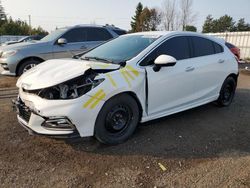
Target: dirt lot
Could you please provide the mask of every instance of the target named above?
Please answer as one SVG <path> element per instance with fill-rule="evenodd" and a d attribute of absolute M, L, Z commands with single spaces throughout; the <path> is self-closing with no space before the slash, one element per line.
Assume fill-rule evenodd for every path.
<path fill-rule="evenodd" d="M 15 115 L 12 111 L 9 98 L 0 100 L 0 187 L 74 187 L 78 186 L 85 187 L 250 187 L 250 75 L 240 74 L 238 89 L 234 102 L 230 108 L 219 108 L 212 104 L 207 105 L 142 125 L 138 129 L 135 135 L 127 142 L 121 145 L 109 147 L 102 145 L 92 138 L 69 140 L 58 140 L 28 135 L 26 131 L 18 125 Z M 6 79 L 0 76 L 0 83 L 9 83 L 11 87 L 15 81 L 11 78 Z M 167 169 L 163 171 L 157 163 L 161 164 Z M 5 92 L 0 90 L 0 95 Z"/>

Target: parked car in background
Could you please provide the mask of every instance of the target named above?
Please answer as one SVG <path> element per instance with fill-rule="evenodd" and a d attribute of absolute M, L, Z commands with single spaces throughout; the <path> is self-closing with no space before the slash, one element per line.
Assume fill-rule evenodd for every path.
<path fill-rule="evenodd" d="M 2 44 L 1 46 L 5 46 L 18 43 L 31 41 L 34 40 L 40 40 L 45 36 L 39 35 L 34 35 L 32 36 L 28 36 L 24 37 L 19 40 L 15 41 L 9 41 Z"/>
<path fill-rule="evenodd" d="M 145 122 L 189 109 L 215 101 L 220 106 L 229 106 L 233 100 L 238 78 L 238 65 L 235 58 L 223 41 L 197 33 L 189 32 L 147 32 L 124 35 L 97 47 L 86 53 L 78 59 L 49 60 L 24 73 L 19 79 L 17 83 L 19 90 L 19 97 L 13 102 L 17 110 L 19 123 L 33 134 L 64 137 L 81 136 L 81 137 L 94 136 L 101 142 L 108 144 L 118 144 L 127 140 L 134 132 L 139 122 Z"/>
<path fill-rule="evenodd" d="M 240 49 L 234 45 L 228 42 L 226 42 L 226 45 L 235 56 L 236 56 L 239 62 L 240 59 Z"/>
<path fill-rule="evenodd" d="M 106 41 L 117 37 L 125 31 L 116 27 L 110 26 L 84 25 L 76 25 L 78 26 L 61 28 L 56 30 L 39 41 L 32 41 L 23 43 L 19 43 L 6 46 L 0 48 L 0 64 L 4 70 L 2 73 L 4 75 L 8 75 L 19 76 L 25 72 L 29 69 L 46 60 L 53 59 L 63 58 L 67 58 L 71 57 L 75 54 L 90 50 L 90 49 L 95 47 Z"/>

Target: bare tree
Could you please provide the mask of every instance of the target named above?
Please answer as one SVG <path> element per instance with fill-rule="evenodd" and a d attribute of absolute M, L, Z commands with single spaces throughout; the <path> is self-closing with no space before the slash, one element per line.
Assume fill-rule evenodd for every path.
<path fill-rule="evenodd" d="M 193 0 L 181 0 L 180 4 L 181 12 L 181 20 L 182 30 L 185 30 L 185 27 L 188 25 L 192 25 L 197 15 L 194 13 L 193 12 L 192 8 L 193 4 Z"/>
<path fill-rule="evenodd" d="M 176 17 L 177 13 L 176 4 L 176 0 L 165 0 L 163 4 L 163 14 L 162 12 L 163 18 L 163 23 L 165 30 L 174 30 L 177 18 L 176 20 Z"/>

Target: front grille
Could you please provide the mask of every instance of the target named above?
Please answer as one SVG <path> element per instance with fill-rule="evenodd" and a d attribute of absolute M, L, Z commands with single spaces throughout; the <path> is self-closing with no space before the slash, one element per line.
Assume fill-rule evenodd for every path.
<path fill-rule="evenodd" d="M 19 109 L 19 116 L 27 122 L 29 122 L 31 115 L 31 111 L 25 106 L 20 106 Z"/>
<path fill-rule="evenodd" d="M 26 106 L 25 105 L 23 101 L 22 102 L 20 98 L 19 98 L 16 100 L 11 101 L 13 102 L 13 106 L 16 110 L 19 116 L 28 123 L 30 119 L 31 115 L 31 113 L 30 109 Z"/>

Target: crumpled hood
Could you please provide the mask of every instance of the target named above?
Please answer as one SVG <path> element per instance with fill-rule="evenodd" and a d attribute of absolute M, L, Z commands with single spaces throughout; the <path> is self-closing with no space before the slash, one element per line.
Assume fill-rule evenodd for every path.
<path fill-rule="evenodd" d="M 49 60 L 40 64 L 23 74 L 18 80 L 16 85 L 20 88 L 21 87 L 25 88 L 27 90 L 33 90 L 51 87 L 77 77 L 83 75 L 86 71 L 90 69 L 97 70 L 113 70 L 118 69 L 121 65 L 103 63 L 99 62 L 70 59 L 58 59 L 56 60 Z"/>

